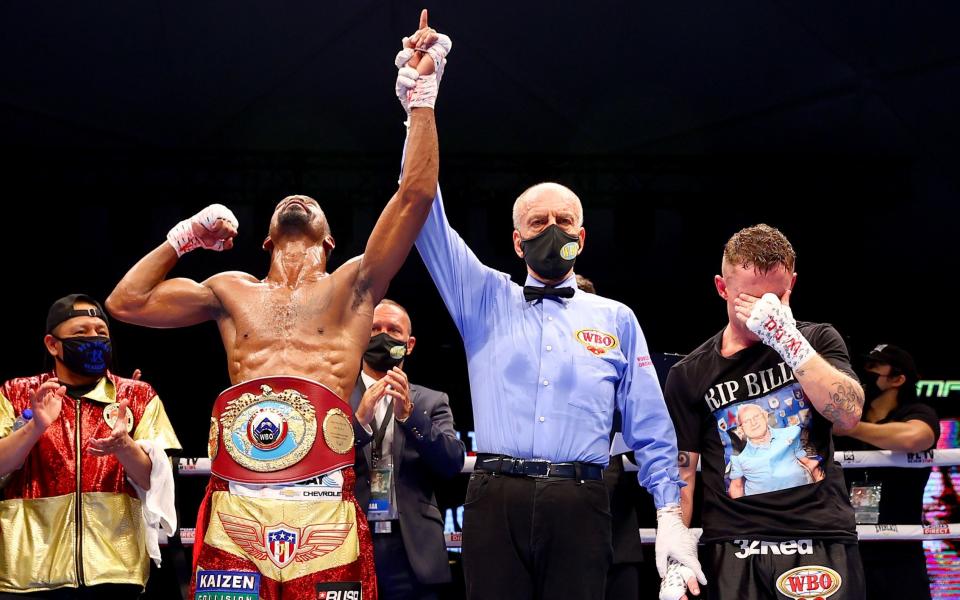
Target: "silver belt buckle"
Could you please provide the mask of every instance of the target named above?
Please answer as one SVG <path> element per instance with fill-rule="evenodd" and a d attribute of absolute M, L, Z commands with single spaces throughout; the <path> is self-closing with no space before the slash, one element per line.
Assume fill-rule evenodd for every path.
<path fill-rule="evenodd" d="M 548 460 L 539 459 L 525 460 L 524 463 L 528 463 L 541 464 L 546 465 L 544 473 L 540 474 L 528 474 L 529 477 L 544 479 L 550 477 L 552 465 Z"/>

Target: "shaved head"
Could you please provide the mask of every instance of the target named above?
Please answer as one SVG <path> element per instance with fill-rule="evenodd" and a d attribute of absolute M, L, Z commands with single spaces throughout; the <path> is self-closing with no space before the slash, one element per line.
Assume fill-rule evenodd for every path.
<path fill-rule="evenodd" d="M 520 230 L 523 217 L 533 204 L 546 197 L 558 197 L 568 202 L 576 218 L 576 227 L 581 227 L 583 223 L 583 213 L 582 204 L 578 196 L 570 189 L 560 184 L 551 182 L 545 182 L 534 185 L 523 192 L 514 203 L 512 215 L 514 228 Z"/>
<path fill-rule="evenodd" d="M 383 316 L 387 318 L 397 318 L 399 323 L 404 326 L 408 337 L 412 332 L 412 323 L 408 311 L 400 304 L 390 299 L 384 298 L 380 302 L 375 308 L 375 319 L 379 316 Z"/>

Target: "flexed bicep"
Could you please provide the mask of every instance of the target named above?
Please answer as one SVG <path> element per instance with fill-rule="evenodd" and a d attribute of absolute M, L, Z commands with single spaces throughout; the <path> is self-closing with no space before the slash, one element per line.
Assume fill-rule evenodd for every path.
<path fill-rule="evenodd" d="M 223 308 L 219 299 L 209 284 L 211 280 L 201 283 L 185 278 L 163 279 L 177 261 L 176 251 L 168 244 L 164 243 L 141 260 L 125 275 L 107 299 L 106 306 L 111 315 L 122 321 L 145 326 L 162 328 L 187 326 L 217 318 Z"/>

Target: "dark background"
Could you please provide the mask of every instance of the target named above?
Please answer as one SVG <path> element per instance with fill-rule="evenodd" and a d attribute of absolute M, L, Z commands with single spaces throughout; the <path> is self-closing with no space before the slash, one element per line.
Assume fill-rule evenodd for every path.
<path fill-rule="evenodd" d="M 557 180 L 577 191 L 585 205 L 587 244 L 576 270 L 593 279 L 601 293 L 633 307 L 655 352 L 687 352 L 723 326 L 726 313 L 712 286 L 726 238 L 743 226 L 765 221 L 784 230 L 798 251 L 799 280 L 792 303 L 798 319 L 833 322 L 858 353 L 886 340 L 909 348 L 928 379 L 959 378 L 955 292 L 960 85 L 960 6 L 954 2 L 814 4 L 786 0 L 725 2 L 445 3 L 432 7 L 430 23 L 455 40 L 438 102 L 442 186 L 451 221 L 483 261 L 520 277 L 524 264 L 512 254 L 510 208 L 519 192 L 538 181 Z M 416 27 L 419 4 L 407 2 L 270 2 L 32 3 L 1 6 L 0 149 L 4 150 L 5 294 L 6 348 L 0 378 L 27 375 L 43 368 L 42 326 L 49 303 L 68 292 L 85 292 L 103 299 L 135 260 L 162 242 L 169 227 L 214 201 L 229 205 L 241 221 L 237 247 L 228 253 L 194 252 L 183 259 L 173 274 L 201 279 L 221 270 L 245 270 L 264 277 L 268 259 L 260 248 L 274 204 L 289 193 L 315 196 L 327 213 L 338 243 L 333 265 L 359 254 L 379 212 L 396 187 L 404 119 L 393 92 L 398 41 Z M 188 456 L 203 455 L 211 401 L 229 383 L 217 331 L 212 324 L 168 332 L 113 324 L 120 374 L 140 368 L 164 400 Z M 408 365 L 412 380 L 450 392 L 459 429 L 472 429 L 462 345 L 415 251 L 388 293 L 410 309 L 419 345 Z M 957 414 L 951 403 L 941 401 L 941 413 Z"/>

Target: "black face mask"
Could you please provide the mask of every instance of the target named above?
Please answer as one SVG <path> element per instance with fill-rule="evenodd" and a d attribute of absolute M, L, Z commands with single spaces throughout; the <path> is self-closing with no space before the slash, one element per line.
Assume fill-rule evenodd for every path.
<path fill-rule="evenodd" d="M 56 338 L 61 342 L 63 349 L 63 356 L 61 360 L 68 369 L 75 373 L 83 375 L 104 375 L 112 358 L 112 347 L 110 338 L 102 336 L 88 336 L 83 337 Z"/>
<path fill-rule="evenodd" d="M 579 240 L 578 236 L 565 233 L 559 226 L 554 224 L 548 227 L 541 233 L 531 238 L 521 241 L 521 247 L 524 253 L 524 259 L 527 264 L 537 275 L 546 280 L 556 280 L 565 275 L 573 268 L 579 248 Z"/>
<path fill-rule="evenodd" d="M 878 382 L 879 374 L 870 372 L 864 372 L 862 379 L 862 384 L 864 388 L 864 393 L 866 402 L 869 402 L 875 399 L 881 395 L 882 391 L 878 386 Z"/>
<path fill-rule="evenodd" d="M 363 356 L 364 362 L 374 370 L 380 372 L 386 372 L 403 362 L 406 352 L 406 343 L 391 337 L 385 333 L 380 333 L 370 338 L 367 348 Z"/>

